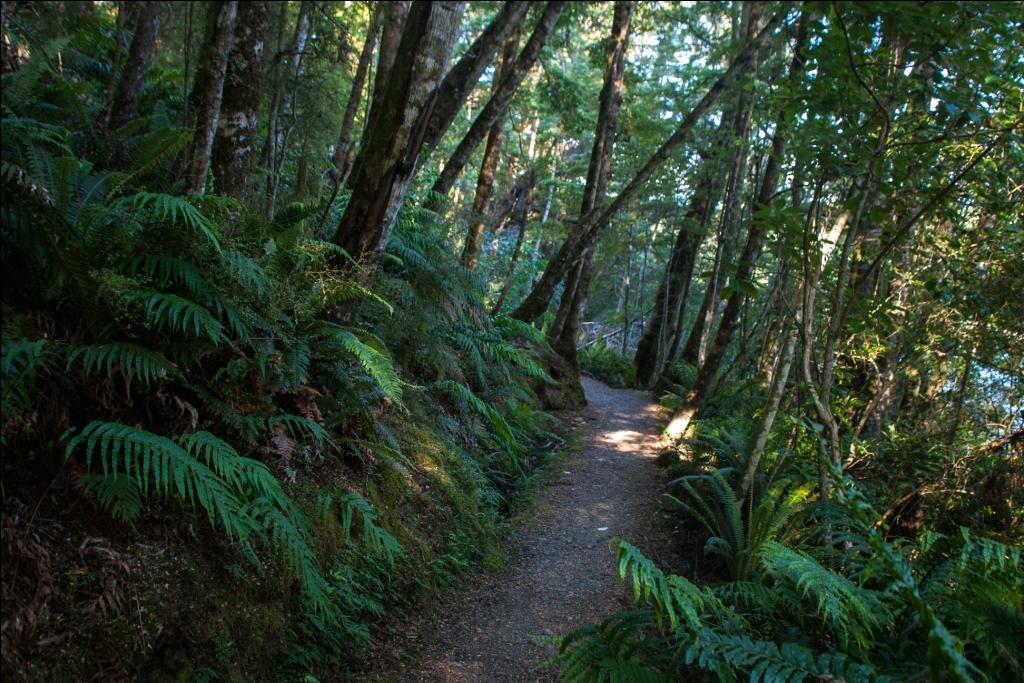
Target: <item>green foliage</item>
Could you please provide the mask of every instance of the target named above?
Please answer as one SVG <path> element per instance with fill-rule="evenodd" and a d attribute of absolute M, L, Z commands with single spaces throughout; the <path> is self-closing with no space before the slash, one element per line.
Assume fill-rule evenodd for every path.
<path fill-rule="evenodd" d="M 886 541 L 876 524 L 878 515 L 848 478 L 839 482 L 838 506 L 831 512 L 826 545 L 796 547 L 792 541 L 766 540 L 758 546 L 756 566 L 747 579 L 727 581 L 713 586 L 697 586 L 681 576 L 667 575 L 630 544 L 619 541 L 619 576 L 630 577 L 638 610 L 613 615 L 599 625 L 586 626 L 563 637 L 557 662 L 566 680 L 594 681 L 626 676 L 626 671 L 642 671 L 653 680 L 678 680 L 690 666 L 712 671 L 720 681 L 744 678 L 771 681 L 812 680 L 1011 680 L 1021 669 L 1015 646 L 1023 633 L 1021 549 L 975 536 L 965 529 L 954 535 L 929 534 L 919 543 L 898 547 Z M 707 477 L 725 509 L 733 502 L 718 487 L 728 485 L 720 474 Z M 776 501 L 765 509 L 783 508 L 784 491 L 772 490 L 765 496 Z M 710 514 L 704 507 L 692 507 L 699 519 Z"/>
<path fill-rule="evenodd" d="M 729 471 L 713 470 L 709 474 L 687 476 L 674 481 L 682 497 L 673 496 L 672 500 L 703 525 L 710 535 L 705 548 L 706 553 L 717 555 L 724 561 L 730 575 L 735 581 L 745 581 L 759 571 L 764 560 L 763 552 L 768 545 L 792 534 L 794 519 L 801 511 L 810 492 L 810 486 L 781 486 L 768 490 L 755 501 L 752 497 L 749 503 L 737 499 L 732 484 L 725 478 Z"/>
<path fill-rule="evenodd" d="M 631 359 L 612 349 L 602 341 L 595 344 L 584 347 L 579 351 L 579 364 L 582 372 L 604 382 L 612 387 L 625 388 L 634 386 L 636 381 L 634 368 Z"/>

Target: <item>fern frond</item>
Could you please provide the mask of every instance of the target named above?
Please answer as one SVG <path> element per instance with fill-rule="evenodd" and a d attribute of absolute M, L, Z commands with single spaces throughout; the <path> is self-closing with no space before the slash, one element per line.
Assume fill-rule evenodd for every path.
<path fill-rule="evenodd" d="M 204 237 L 217 253 L 222 253 L 222 249 L 216 226 L 195 206 L 186 197 L 150 192 L 139 192 L 115 201 L 116 206 L 130 207 L 139 210 L 149 209 L 157 220 L 167 221 L 174 225 L 181 224 Z"/>
<path fill-rule="evenodd" d="M 695 663 L 704 668 L 720 671 L 727 666 L 748 673 L 750 681 L 797 683 L 806 680 L 831 681 L 844 681 L 848 683 L 871 683 L 879 680 L 872 667 L 851 661 L 846 655 L 839 653 L 817 654 L 806 648 L 793 643 L 784 643 L 780 646 L 773 642 L 752 639 L 746 635 L 722 634 L 706 629 L 696 634 L 686 649 L 686 664 Z"/>
<path fill-rule="evenodd" d="M 112 343 L 74 347 L 69 355 L 67 366 L 69 370 L 78 357 L 82 359 L 83 370 L 86 375 L 103 374 L 110 378 L 117 370 L 125 379 L 138 378 L 145 386 L 178 375 L 178 368 L 160 353 L 142 345 L 129 343 Z"/>
<path fill-rule="evenodd" d="M 761 560 L 767 574 L 789 582 L 802 594 L 813 598 L 819 612 L 832 631 L 845 643 L 853 639 L 862 649 L 871 642 L 871 633 L 880 626 L 881 602 L 873 591 L 857 586 L 845 577 L 822 566 L 807 554 L 769 540 L 761 548 Z"/>
<path fill-rule="evenodd" d="M 222 342 L 225 337 L 222 325 L 208 309 L 195 302 L 180 296 L 151 290 L 131 290 L 124 295 L 126 299 L 145 302 L 147 320 L 159 330 L 163 329 L 192 334 L 196 337 L 205 337 L 215 342 Z"/>
<path fill-rule="evenodd" d="M 228 536 L 243 543 L 247 542 L 254 530 L 254 520 L 247 514 L 243 505 L 216 472 L 197 460 L 171 439 L 118 423 L 93 421 L 69 441 L 64 457 L 70 457 L 80 446 L 84 446 L 87 467 L 91 467 L 94 459 L 99 459 L 104 477 L 129 477 L 144 495 L 152 487 L 158 495 L 176 498 L 206 512 L 211 524 L 219 524 Z"/>
<path fill-rule="evenodd" d="M 377 384 L 386 396 L 400 406 L 402 405 L 402 382 L 394 368 L 390 358 L 379 350 L 361 340 L 351 331 L 335 323 L 320 321 L 319 328 L 322 335 L 345 350 L 357 361 L 359 365 Z"/>
<path fill-rule="evenodd" d="M 509 450 L 514 450 L 515 437 L 510 426 L 502 414 L 483 401 L 466 386 L 450 380 L 442 380 L 430 385 L 431 387 L 445 392 L 454 398 L 463 402 L 476 412 L 485 418 L 494 430 L 496 435 Z"/>

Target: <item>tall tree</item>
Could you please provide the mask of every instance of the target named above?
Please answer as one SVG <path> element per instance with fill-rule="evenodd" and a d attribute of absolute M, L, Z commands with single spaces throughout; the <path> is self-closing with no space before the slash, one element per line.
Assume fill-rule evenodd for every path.
<path fill-rule="evenodd" d="M 491 209 L 494 177 L 497 168 L 503 137 L 505 120 L 502 116 L 494 122 L 487 134 L 473 204 L 471 221 L 467 233 L 461 259 L 463 266 L 475 271 L 478 263 L 483 240 L 486 216 Z M 513 31 L 506 39 L 499 70 L 492 84 L 492 96 L 499 86 L 504 75 L 512 69 L 519 43 L 519 31 Z"/>
<path fill-rule="evenodd" d="M 260 106 L 263 80 L 262 65 L 266 31 L 269 19 L 269 7 L 267 2 L 258 0 L 251 2 L 241 2 L 238 6 L 234 43 L 229 55 L 221 105 L 212 152 L 212 168 L 218 193 L 242 199 L 248 194 L 248 183 L 256 148 L 258 115 Z"/>
<path fill-rule="evenodd" d="M 732 280 L 732 289 L 718 327 L 713 337 L 706 357 L 700 366 L 694 384 L 686 395 L 683 405 L 673 418 L 666 430 L 667 437 L 672 438 L 681 434 L 685 431 L 707 393 L 712 381 L 719 371 L 727 349 L 733 338 L 742 308 L 746 300 L 765 236 L 766 222 L 763 214 L 768 208 L 779 180 L 789 132 L 790 123 L 786 112 L 779 112 L 769 157 L 755 202 L 747 238 Z M 792 61 L 789 71 L 790 84 L 794 83 L 802 76 L 804 60 L 803 50 L 806 37 L 806 17 L 801 17 Z M 782 358 L 780 374 L 788 374 L 790 359 Z M 786 349 L 791 346 L 787 340 Z"/>
<path fill-rule="evenodd" d="M 513 32 L 520 32 L 523 19 L 534 2 L 509 0 L 505 2 L 499 12 L 445 76 L 441 83 L 424 142 L 425 147 L 434 148 L 449 128 L 479 79 L 498 51 Z"/>
<path fill-rule="evenodd" d="M 385 3 L 377 3 L 369 25 L 364 43 L 362 47 L 353 79 L 332 161 L 334 168 L 334 184 L 338 186 L 345 185 L 355 156 L 355 148 L 353 136 L 355 118 L 359 108 L 369 69 L 377 41 L 377 37 L 383 17 Z"/>
<path fill-rule="evenodd" d="M 381 6 L 383 10 L 380 44 L 374 82 L 372 90 L 371 107 L 380 100 L 389 80 L 391 69 L 397 57 L 404 28 L 411 6 L 409 0 L 397 0 L 392 2 L 382 2 Z"/>
<path fill-rule="evenodd" d="M 196 81 L 191 96 L 195 118 L 193 138 L 189 156 L 189 167 L 186 188 L 189 193 L 202 193 L 205 187 L 213 144 L 218 125 L 229 56 L 232 44 L 239 3 L 235 1 L 220 1 L 208 5 L 207 25 L 197 71 Z"/>
<path fill-rule="evenodd" d="M 159 31 L 163 2 L 157 0 L 138 2 L 131 25 L 132 43 L 109 110 L 108 125 L 110 129 L 115 130 L 132 121 L 137 115 L 143 87 L 152 62 L 154 49 Z"/>
<path fill-rule="evenodd" d="M 567 3 L 562 0 L 551 0 L 547 4 L 530 37 L 510 70 L 504 74 L 497 87 L 455 150 L 445 163 L 441 173 L 433 185 L 432 194 L 436 197 L 447 196 L 456 180 L 461 174 L 474 152 L 493 125 L 505 115 L 516 91 L 539 57 L 542 48 L 562 13 Z"/>
<path fill-rule="evenodd" d="M 675 238 L 668 262 L 658 288 L 652 313 L 638 342 L 634 360 L 637 381 L 640 386 L 653 387 L 660 378 L 667 361 L 671 359 L 673 347 L 677 345 L 682 332 L 682 314 L 690 290 L 696 258 L 712 213 L 717 185 L 715 174 L 717 159 L 713 150 L 707 150 L 696 173 L 697 180 L 685 214 Z M 719 128 L 719 136 L 730 128 L 724 116 L 723 123 Z"/>
<path fill-rule="evenodd" d="M 335 233 L 333 241 L 358 260 L 373 260 L 386 244 L 414 173 L 441 78 L 451 56 L 463 10 L 463 2 L 415 3 L 410 10 L 387 84 L 372 104 L 369 119 L 370 124 L 355 164 L 351 181 L 352 195 Z"/>
<path fill-rule="evenodd" d="M 604 195 L 611 169 L 618 115 L 622 100 L 628 42 L 635 2 L 620 0 L 614 4 L 614 15 L 606 60 L 598 115 L 585 186 L 579 213 L 581 218 L 590 214 L 599 206 Z M 584 252 L 571 270 L 563 293 L 555 323 L 549 336 L 553 348 L 574 367 L 578 367 L 577 350 L 580 318 L 583 314 L 594 261 L 594 249 L 590 248 Z"/>
<path fill-rule="evenodd" d="M 300 5 L 291 46 L 287 51 L 283 49 L 279 32 L 277 52 L 272 61 L 269 77 L 272 88 L 267 121 L 267 134 L 260 161 L 266 177 L 265 213 L 269 216 L 275 211 L 277 191 L 280 180 L 280 171 L 284 158 L 287 139 L 287 132 L 282 121 L 282 116 L 289 103 L 293 103 L 311 24 L 311 13 L 315 4 L 310 0 L 303 0 Z M 287 14 L 288 3 L 284 1 L 281 5 L 281 15 L 278 21 L 278 31 L 283 31 Z"/>
<path fill-rule="evenodd" d="M 507 272 L 499 294 L 491 310 L 491 315 L 496 315 L 500 312 L 510 290 L 512 282 L 521 253 L 527 228 L 527 218 L 533 202 L 534 188 L 536 181 L 536 170 L 532 166 L 526 173 L 522 183 L 517 182 L 514 191 L 514 203 L 511 215 L 511 226 L 518 231 Z"/>
<path fill-rule="evenodd" d="M 581 217 L 578 229 L 574 230 L 550 260 L 543 274 L 527 297 L 511 315 L 517 319 L 529 322 L 536 320 L 546 310 L 557 287 L 572 265 L 586 249 L 595 244 L 614 216 L 637 195 L 640 190 L 655 173 L 668 159 L 672 153 L 686 141 L 697 122 L 704 116 L 721 94 L 735 79 L 787 14 L 783 8 L 768 23 L 735 57 L 725 72 L 718 78 L 701 99 L 686 115 L 672 134 L 657 150 L 604 210 L 597 207 L 586 216 Z"/>

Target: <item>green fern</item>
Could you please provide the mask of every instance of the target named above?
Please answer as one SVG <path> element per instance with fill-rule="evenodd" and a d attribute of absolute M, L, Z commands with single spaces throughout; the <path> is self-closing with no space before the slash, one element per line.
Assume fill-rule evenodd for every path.
<path fill-rule="evenodd" d="M 160 353 L 138 344 L 126 343 L 112 343 L 76 347 L 69 354 L 67 365 L 69 370 L 76 360 L 81 358 L 83 371 L 87 376 L 100 374 L 112 377 L 117 372 L 128 381 L 137 377 L 145 386 L 177 376 L 178 368 Z"/>
<path fill-rule="evenodd" d="M 402 406 L 402 382 L 395 370 L 390 358 L 381 351 L 360 339 L 355 333 L 339 325 L 325 321 L 320 321 L 318 329 L 327 342 L 334 344 L 346 351 L 358 362 L 360 366 L 377 384 L 386 396 L 397 404 Z"/>
<path fill-rule="evenodd" d="M 146 306 L 145 313 L 147 320 L 158 330 L 168 330 L 185 333 L 190 333 L 196 337 L 204 337 L 215 342 L 222 342 L 225 338 L 223 326 L 209 310 L 195 302 L 180 296 L 151 290 L 134 290 L 125 294 L 126 300 L 143 302 Z"/>
<path fill-rule="evenodd" d="M 2 390 L 4 413 L 8 414 L 18 409 L 24 409 L 31 405 L 33 399 L 32 386 L 37 376 L 49 369 L 55 348 L 54 343 L 44 339 L 35 339 L 11 338 L 4 336 L 0 345 L 0 373 L 2 373 Z"/>
<path fill-rule="evenodd" d="M 731 679 L 727 674 L 728 669 L 735 669 L 746 674 L 750 681 L 762 681 L 766 683 L 798 683 L 806 680 L 829 681 L 844 681 L 848 683 L 866 683 L 886 680 L 877 676 L 871 666 L 851 661 L 846 655 L 839 653 L 815 654 L 812 650 L 793 643 L 777 644 L 773 642 L 755 640 L 745 635 L 719 634 L 709 629 L 698 633 L 685 651 L 685 662 L 714 670 L 721 676 Z"/>
<path fill-rule="evenodd" d="M 214 248 L 217 253 L 223 253 L 216 225 L 185 197 L 143 191 L 117 200 L 114 204 L 115 208 L 131 209 L 137 211 L 149 210 L 155 219 L 168 222 L 174 225 L 181 224 L 205 238 L 208 244 Z"/>
<path fill-rule="evenodd" d="M 279 483 L 262 463 L 239 455 L 229 444 L 208 432 L 198 432 L 173 439 L 118 423 L 92 421 L 68 442 L 65 456 L 69 458 L 82 447 L 85 452 L 86 467 L 91 469 L 94 459 L 99 461 L 101 473 L 86 475 L 79 483 L 86 490 L 95 494 L 114 516 L 132 522 L 141 513 L 141 499 L 151 491 L 160 496 L 174 499 L 205 512 L 211 524 L 218 527 L 250 557 L 255 557 L 255 542 L 267 542 L 282 553 L 291 572 L 301 580 L 308 598 L 315 609 L 324 610 L 329 608 L 326 583 L 318 567 L 317 559 L 308 542 L 308 523 L 281 488 Z"/>
<path fill-rule="evenodd" d="M 434 383 L 431 387 L 444 392 L 456 399 L 465 403 L 473 410 L 486 419 L 503 445 L 509 450 L 515 450 L 515 437 L 510 426 L 502 414 L 483 401 L 465 385 L 448 380 L 443 380 Z"/>
<path fill-rule="evenodd" d="M 820 614 L 833 633 L 837 636 L 846 648 L 852 639 L 862 649 L 869 648 L 873 634 L 881 625 L 885 614 L 881 600 L 870 590 L 857 586 L 845 577 L 822 566 L 807 554 L 769 540 L 762 546 L 760 555 L 766 574 L 791 583 L 802 595 L 812 597 Z"/>
<path fill-rule="evenodd" d="M 764 544 L 774 539 L 785 538 L 794 518 L 801 512 L 811 490 L 810 485 L 784 488 L 777 487 L 763 493 L 755 506 L 752 501 L 749 513 L 745 516 L 742 503 L 737 498 L 732 486 L 724 476 L 732 472 L 726 468 L 699 475 L 691 475 L 677 479 L 671 483 L 677 486 L 684 497 L 668 496 L 678 505 L 703 525 L 711 535 L 705 547 L 705 552 L 722 557 L 733 580 L 748 580 L 758 569 L 761 561 L 760 554 Z M 694 483 L 704 484 L 699 490 Z"/>

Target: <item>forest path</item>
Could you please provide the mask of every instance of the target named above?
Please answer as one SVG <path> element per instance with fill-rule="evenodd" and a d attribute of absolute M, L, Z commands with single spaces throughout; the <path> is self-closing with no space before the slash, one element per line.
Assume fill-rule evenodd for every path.
<path fill-rule="evenodd" d="M 614 552 L 607 543 L 612 536 L 622 536 L 657 560 L 660 551 L 669 547 L 662 524 L 656 523 L 658 501 L 664 489 L 664 476 L 654 461 L 658 453 L 657 440 L 661 423 L 659 408 L 645 392 L 613 389 L 591 378 L 582 379 L 589 406 L 560 416 L 584 433 L 581 450 L 561 463 L 550 484 L 539 494 L 541 509 L 535 519 L 521 527 L 510 541 L 507 568 L 470 578 L 469 585 L 450 594 L 422 623 L 409 623 L 405 643 L 393 644 L 402 662 L 380 680 L 445 682 L 531 682 L 556 680 L 551 669 L 536 670 L 536 666 L 553 654 L 556 648 L 535 643 L 531 635 L 561 635 L 576 627 L 599 620 L 632 604 L 631 595 L 617 579 Z"/>

